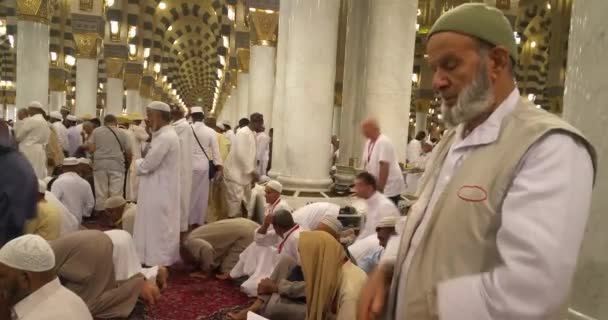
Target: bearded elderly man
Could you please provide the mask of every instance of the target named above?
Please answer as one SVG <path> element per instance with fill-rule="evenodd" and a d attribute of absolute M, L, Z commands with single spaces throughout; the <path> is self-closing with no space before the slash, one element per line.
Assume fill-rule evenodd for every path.
<path fill-rule="evenodd" d="M 430 31 L 427 45 L 428 61 L 434 73 L 433 88 L 442 95 L 442 116 L 450 128 L 435 151 L 418 191 L 419 199 L 411 209 L 396 252 L 386 252 L 364 291 L 360 302 L 359 319 L 376 318 L 382 311 L 391 319 L 449 319 L 564 319 L 567 306 L 567 298 L 589 211 L 596 161 L 594 149 L 579 131 L 559 118 L 535 107 L 520 96 L 514 81 L 513 67 L 517 61 L 517 47 L 510 23 L 500 11 L 482 4 L 472 3 L 459 6 L 440 17 Z"/>

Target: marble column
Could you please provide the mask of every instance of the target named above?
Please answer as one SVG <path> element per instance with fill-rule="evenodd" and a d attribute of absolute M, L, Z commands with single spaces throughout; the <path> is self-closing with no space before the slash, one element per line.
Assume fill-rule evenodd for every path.
<path fill-rule="evenodd" d="M 251 30 L 251 43 L 249 68 L 250 80 L 248 98 L 249 100 L 248 113 L 260 112 L 264 117 L 266 127 L 271 129 L 272 123 L 273 93 L 275 81 L 276 38 L 275 34 L 278 23 L 279 14 L 275 12 L 269 13 L 260 10 L 250 12 Z"/>
<path fill-rule="evenodd" d="M 126 90 L 126 111 L 128 114 L 135 113 L 140 113 L 140 99 L 139 90 L 137 89 L 129 89 L 131 90 Z"/>
<path fill-rule="evenodd" d="M 235 125 L 236 126 L 238 122 L 241 118 L 249 118 L 249 110 L 248 106 L 249 100 L 248 101 L 249 91 L 249 73 L 239 72 L 237 80 L 238 94 L 237 102 L 238 106 L 237 119 Z"/>
<path fill-rule="evenodd" d="M 422 131 L 426 132 L 427 130 L 427 122 L 428 114 L 424 112 L 416 112 L 415 129 L 416 133 L 415 131 L 412 135 L 413 138 L 418 132 Z"/>
<path fill-rule="evenodd" d="M 341 110 L 341 106 L 337 105 L 334 105 L 333 109 L 332 120 L 332 135 L 338 135 L 340 131 L 340 126 Z"/>
<path fill-rule="evenodd" d="M 16 121 L 17 117 L 16 116 L 17 110 L 16 106 L 12 104 L 8 104 L 7 106 L 6 104 L 6 120 L 11 120 Z"/>
<path fill-rule="evenodd" d="M 284 145 L 285 141 L 284 130 L 285 98 L 285 79 L 287 46 L 290 40 L 289 35 L 290 26 L 289 21 L 291 14 L 291 8 L 293 0 L 280 0 L 279 22 L 275 82 L 273 97 L 272 117 L 273 139 L 272 166 L 268 174 L 272 178 L 276 179 L 283 170 L 285 164 L 284 153 Z"/>
<path fill-rule="evenodd" d="M 66 92 L 64 91 L 50 91 L 49 96 L 49 111 L 60 111 L 61 109 L 65 104 L 66 96 Z"/>
<path fill-rule="evenodd" d="M 86 115 L 91 116 L 96 116 L 97 95 L 98 65 L 97 59 L 78 57 L 76 63 L 76 86 L 75 109 L 75 115 L 79 117 Z"/>
<path fill-rule="evenodd" d="M 563 116 L 566 120 L 581 130 L 596 148 L 599 163 L 589 219 L 578 263 L 578 267 L 570 297 L 571 301 L 571 313 L 567 319 L 608 319 L 608 254 L 607 256 L 608 233 L 606 232 L 608 203 L 608 171 L 605 162 L 608 157 L 608 146 L 605 135 L 608 112 L 606 105 L 608 98 L 608 79 L 605 75 L 606 67 L 605 55 L 608 50 L 608 37 L 606 33 L 608 22 L 604 14 L 608 11 L 608 2 L 604 0 L 573 1 L 567 60 Z"/>
<path fill-rule="evenodd" d="M 405 163 L 405 152 L 407 143 L 412 79 L 417 13 L 417 0 L 404 1 L 400 0 L 372 0 L 371 5 L 367 63 L 366 110 L 367 114 L 376 118 L 380 125 L 382 132 L 390 138 L 393 143 L 399 161 Z"/>
<path fill-rule="evenodd" d="M 49 68 L 49 44 L 48 3 L 47 1 L 42 1 L 40 6 L 48 7 L 35 12 L 30 12 L 31 8 L 27 5 L 28 1 L 18 0 L 19 14 L 19 19 L 17 23 L 16 56 L 16 104 L 18 108 L 22 108 L 27 107 L 28 103 L 32 101 L 37 101 L 41 103 L 48 112 Z"/>
<path fill-rule="evenodd" d="M 118 115 L 123 113 L 123 99 L 124 91 L 123 80 L 119 78 L 107 78 L 106 91 L 106 114 Z"/>
<path fill-rule="evenodd" d="M 274 138 L 283 140 L 285 162 L 278 179 L 288 189 L 315 190 L 321 191 L 328 189 L 332 181 L 329 177 L 329 171 L 331 166 L 329 153 L 330 147 L 335 81 L 338 29 L 340 0 L 311 1 L 307 0 L 293 0 L 291 9 L 289 36 L 287 47 L 285 78 L 285 97 L 284 125 L 283 136 Z"/>

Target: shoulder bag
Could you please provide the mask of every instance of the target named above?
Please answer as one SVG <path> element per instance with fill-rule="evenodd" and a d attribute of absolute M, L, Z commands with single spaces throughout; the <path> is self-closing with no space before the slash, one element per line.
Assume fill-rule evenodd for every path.
<path fill-rule="evenodd" d="M 209 178 L 210 180 L 214 178 L 216 176 L 217 172 L 217 167 L 215 164 L 208 156 L 200 142 L 194 129 L 192 125 L 191 127 L 192 131 L 197 143 L 207 159 L 209 164 L 209 172 L 208 170 Z"/>
<path fill-rule="evenodd" d="M 128 172 L 130 165 L 131 160 L 128 156 L 120 140 L 114 130 L 108 126 L 107 127 L 110 131 L 115 137 L 120 147 L 121 151 L 123 154 L 124 161 L 125 173 L 124 171 L 125 176 L 123 180 L 123 198 L 127 199 L 126 198 L 126 185 Z"/>

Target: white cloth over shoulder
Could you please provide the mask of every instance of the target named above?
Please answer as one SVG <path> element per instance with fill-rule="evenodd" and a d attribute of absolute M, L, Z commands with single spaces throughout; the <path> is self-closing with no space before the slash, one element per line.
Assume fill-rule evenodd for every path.
<path fill-rule="evenodd" d="M 61 231 L 60 235 L 62 236 L 80 229 L 80 223 L 76 218 L 62 202 L 50 191 L 45 191 L 45 200 L 58 208 L 60 212 L 61 216 Z"/>
<path fill-rule="evenodd" d="M 188 218 L 190 214 L 190 210 L 192 186 L 192 171 L 193 169 L 192 154 L 194 139 L 192 129 L 190 125 L 185 118 L 183 118 L 176 121 L 172 124 L 179 138 L 180 150 L 180 156 L 179 171 L 181 188 L 179 193 L 180 197 L 180 227 L 182 232 L 187 231 L 188 229 Z"/>
<path fill-rule="evenodd" d="M 300 225 L 303 230 L 315 230 L 318 226 L 318 225 L 325 216 L 330 216 L 337 217 L 339 214 L 340 206 L 336 204 L 325 202 L 315 202 L 317 203 L 312 203 L 295 210 L 292 215 L 295 222 Z"/>
<path fill-rule="evenodd" d="M 126 280 L 139 273 L 141 273 L 145 278 L 154 280 L 158 272 L 158 265 L 150 268 L 142 268 L 141 263 L 137 254 L 134 242 L 132 236 L 127 231 L 121 230 L 110 230 L 104 232 L 111 240 L 113 244 L 113 261 L 116 281 L 121 281 Z"/>

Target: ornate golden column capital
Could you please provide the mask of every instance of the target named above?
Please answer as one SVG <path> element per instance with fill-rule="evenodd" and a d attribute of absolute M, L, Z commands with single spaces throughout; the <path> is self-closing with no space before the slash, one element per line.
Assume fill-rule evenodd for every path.
<path fill-rule="evenodd" d="M 52 91 L 66 91 L 67 88 L 66 83 L 66 71 L 62 68 L 50 68 L 49 71 L 50 80 L 49 83 L 49 90 Z"/>
<path fill-rule="evenodd" d="M 419 113 L 428 113 L 430 108 L 431 102 L 431 100 L 430 99 L 422 98 L 418 98 L 416 101 L 415 106 L 416 112 Z"/>
<path fill-rule="evenodd" d="M 139 90 L 143 74 L 143 66 L 139 63 L 127 62 L 125 65 L 125 71 L 124 75 L 125 87 L 126 90 Z"/>
<path fill-rule="evenodd" d="M 278 28 L 279 16 L 278 12 L 268 12 L 260 10 L 250 12 L 250 22 L 252 26 L 250 37 L 251 45 L 276 46 L 277 38 L 276 32 Z"/>
<path fill-rule="evenodd" d="M 100 38 L 98 33 L 74 33 L 74 40 L 77 50 L 77 57 L 80 58 L 92 59 L 96 59 L 98 55 L 98 49 L 100 45 Z"/>
<path fill-rule="evenodd" d="M 107 58 L 105 59 L 106 67 L 106 73 L 108 78 L 123 79 L 124 71 L 124 60 L 119 58 Z"/>
<path fill-rule="evenodd" d="M 45 24 L 49 24 L 49 8 L 50 10 L 49 0 L 17 0 L 18 16 L 20 20 L 24 20 L 37 22 Z"/>
<path fill-rule="evenodd" d="M 141 80 L 140 91 L 140 95 L 145 98 L 151 98 L 153 97 L 154 77 L 150 76 L 144 75 Z"/>
<path fill-rule="evenodd" d="M 240 72 L 248 73 L 249 71 L 250 54 L 250 50 L 247 48 L 241 48 L 237 49 L 237 55 L 239 71 Z"/>

